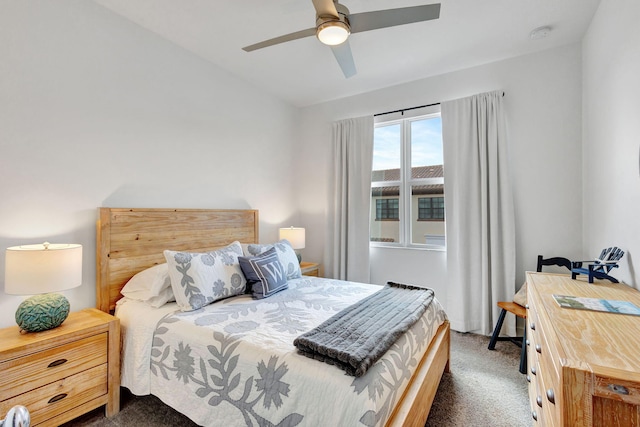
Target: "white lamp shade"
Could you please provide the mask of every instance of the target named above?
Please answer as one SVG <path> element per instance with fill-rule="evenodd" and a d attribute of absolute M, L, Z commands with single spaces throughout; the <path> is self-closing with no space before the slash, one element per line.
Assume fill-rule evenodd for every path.
<path fill-rule="evenodd" d="M 78 244 L 53 244 L 45 243 L 43 244 L 18 246 L 7 248 L 5 263 L 5 290 L 6 294 L 23 295 L 29 295 L 62 291 L 82 285 L 82 246 Z"/>
<path fill-rule="evenodd" d="M 305 249 L 305 228 L 295 227 L 290 227 L 288 228 L 279 228 L 279 238 L 288 240 L 290 242 L 293 249 Z"/>

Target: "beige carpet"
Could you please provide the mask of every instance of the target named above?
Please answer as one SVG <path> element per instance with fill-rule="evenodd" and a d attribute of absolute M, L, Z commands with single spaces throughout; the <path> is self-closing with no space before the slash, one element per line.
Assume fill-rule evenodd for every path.
<path fill-rule="evenodd" d="M 512 427 L 532 425 L 531 411 L 529 405 L 527 384 L 525 375 L 519 373 L 520 348 L 510 342 L 498 342 L 494 351 L 487 350 L 489 337 L 451 332 L 451 372 L 444 374 L 437 392 L 426 426 L 430 427 L 451 426 L 473 426 Z"/>
<path fill-rule="evenodd" d="M 437 392 L 426 426 L 433 427 L 456 426 L 477 426 L 508 427 L 531 426 L 531 420 L 525 376 L 518 372 L 520 349 L 509 342 L 498 342 L 495 351 L 488 351 L 487 346 L 490 338 L 476 335 L 451 332 L 451 373 L 445 373 Z M 123 388 L 121 412 L 111 419 L 105 419 L 103 409 L 95 410 L 65 425 L 65 427 L 104 426 L 137 426 L 150 427 L 173 426 L 188 427 L 196 425 L 187 418 L 168 407 L 153 396 L 134 397 Z"/>

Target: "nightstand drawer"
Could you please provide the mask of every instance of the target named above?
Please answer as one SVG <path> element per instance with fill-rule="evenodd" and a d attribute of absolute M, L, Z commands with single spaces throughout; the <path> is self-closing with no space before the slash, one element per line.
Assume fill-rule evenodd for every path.
<path fill-rule="evenodd" d="M 99 365 L 107 363 L 108 336 L 106 332 L 31 355 L 10 360 L 0 363 L 0 370 L 2 374 L 0 380 L 0 402 L 4 400 Z"/>
<path fill-rule="evenodd" d="M 66 412 L 84 403 L 95 399 L 104 396 L 104 404 L 107 400 L 107 363 L 82 372 L 14 397 L 0 403 L 3 412 L 16 405 L 24 405 L 30 410 L 31 424 L 36 425 L 53 417 Z"/>

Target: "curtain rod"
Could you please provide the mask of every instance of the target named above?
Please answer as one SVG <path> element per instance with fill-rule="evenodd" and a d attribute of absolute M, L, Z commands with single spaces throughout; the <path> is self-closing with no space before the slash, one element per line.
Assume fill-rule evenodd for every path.
<path fill-rule="evenodd" d="M 397 110 L 374 114 L 374 117 L 377 116 L 385 115 L 399 112 L 403 115 L 405 111 L 409 111 L 411 110 L 440 105 L 439 101 L 438 103 L 434 103 L 425 105 L 418 106 L 407 108 Z"/>
<path fill-rule="evenodd" d="M 396 113 L 400 112 L 403 115 L 405 111 L 409 111 L 411 110 L 429 107 L 433 106 L 440 105 L 440 102 L 436 103 L 435 103 L 418 106 L 401 109 L 397 110 L 374 114 L 374 117 L 384 115 Z M 503 90 L 502 95 L 504 98 L 505 93 Z"/>

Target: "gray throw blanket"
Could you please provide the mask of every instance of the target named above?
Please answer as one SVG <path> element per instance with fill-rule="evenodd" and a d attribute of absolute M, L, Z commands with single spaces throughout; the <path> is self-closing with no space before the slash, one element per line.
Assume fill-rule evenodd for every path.
<path fill-rule="evenodd" d="M 394 342 L 420 318 L 434 298 L 434 293 L 431 289 L 389 282 L 380 291 L 341 311 L 314 329 L 301 335 L 294 340 L 294 344 L 300 353 L 308 357 L 338 366 L 350 375 L 361 376 L 392 346 Z"/>

